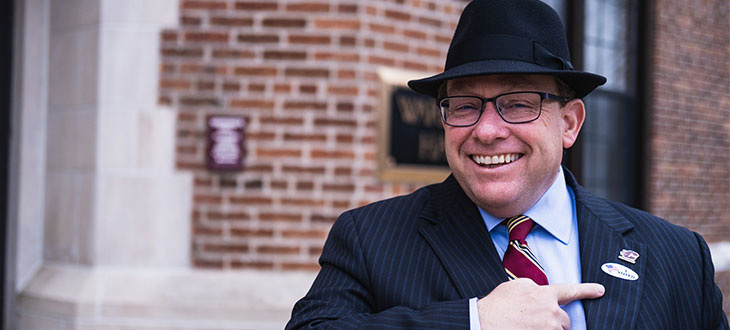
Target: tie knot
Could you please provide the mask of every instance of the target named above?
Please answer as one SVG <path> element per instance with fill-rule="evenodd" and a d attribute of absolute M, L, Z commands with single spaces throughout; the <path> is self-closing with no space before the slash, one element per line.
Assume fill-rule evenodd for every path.
<path fill-rule="evenodd" d="M 532 228 L 534 223 L 530 218 L 524 215 L 521 215 L 505 219 L 508 228 L 509 236 L 509 241 L 517 240 L 524 243 L 526 237 Z"/>

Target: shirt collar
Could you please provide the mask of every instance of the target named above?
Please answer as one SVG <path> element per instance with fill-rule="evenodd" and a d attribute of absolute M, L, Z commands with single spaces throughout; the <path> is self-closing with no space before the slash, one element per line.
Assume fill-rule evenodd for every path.
<path fill-rule="evenodd" d="M 572 198 L 566 184 L 564 173 L 561 166 L 554 182 L 537 203 L 524 214 L 530 217 L 536 223 L 561 242 L 567 245 L 570 240 L 572 220 L 573 218 L 573 205 Z M 487 227 L 490 232 L 501 223 L 504 219 L 495 217 L 489 214 L 481 208 L 478 208 L 481 214 Z"/>

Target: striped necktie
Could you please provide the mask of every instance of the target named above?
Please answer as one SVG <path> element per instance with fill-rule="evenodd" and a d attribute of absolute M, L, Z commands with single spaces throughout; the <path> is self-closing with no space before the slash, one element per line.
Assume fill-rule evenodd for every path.
<path fill-rule="evenodd" d="M 518 278 L 529 278 L 539 285 L 547 285 L 548 283 L 544 269 L 530 250 L 525 239 L 527 235 L 534 225 L 533 220 L 526 216 L 522 215 L 505 219 L 509 234 L 509 243 L 503 259 L 503 265 L 510 280 Z"/>

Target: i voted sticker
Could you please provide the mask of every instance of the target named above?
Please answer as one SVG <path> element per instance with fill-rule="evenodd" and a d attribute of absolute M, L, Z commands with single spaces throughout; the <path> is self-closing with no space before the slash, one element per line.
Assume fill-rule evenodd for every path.
<path fill-rule="evenodd" d="M 633 281 L 639 278 L 638 274 L 631 269 L 625 266 L 615 263 L 606 263 L 601 266 L 601 268 L 606 274 L 622 279 L 629 280 Z"/>

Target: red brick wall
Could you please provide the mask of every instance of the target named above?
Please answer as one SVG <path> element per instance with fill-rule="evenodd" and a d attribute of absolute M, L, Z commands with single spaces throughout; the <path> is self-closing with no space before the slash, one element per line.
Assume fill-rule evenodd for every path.
<path fill-rule="evenodd" d="M 651 129 L 649 169 L 650 177 L 650 211 L 678 224 L 700 232 L 708 241 L 730 241 L 730 145 L 730 18 L 730 3 L 726 0 L 656 0 L 654 7 L 655 25 L 653 52 L 654 72 L 652 80 L 653 106 L 649 122 Z M 730 311 L 730 272 L 718 273 L 716 277 L 724 292 L 726 312 Z"/>
<path fill-rule="evenodd" d="M 379 1 L 333 0 L 285 1 L 181 0 L 180 27 L 163 32 L 160 103 L 179 109 L 177 132 L 177 168 L 194 173 L 193 234 L 192 248 L 193 262 L 197 267 L 283 269 L 314 269 L 325 237 L 336 216 L 344 210 L 415 189 L 421 184 L 395 184 L 378 182 L 376 170 L 377 157 L 378 89 L 377 67 L 383 66 L 423 71 L 440 71 L 457 18 L 465 2 L 437 0 Z M 241 172 L 217 173 L 205 169 L 205 118 L 211 114 L 238 114 L 247 120 L 245 168 Z"/>
<path fill-rule="evenodd" d="M 689 2 L 681 0 L 659 0 L 655 6 L 655 32 L 654 47 L 653 106 L 650 122 L 651 127 L 650 164 L 650 210 L 655 213 L 673 222 L 701 232 L 710 241 L 726 240 L 730 239 L 730 176 L 730 38 L 729 2 L 725 0 L 706 0 Z"/>

